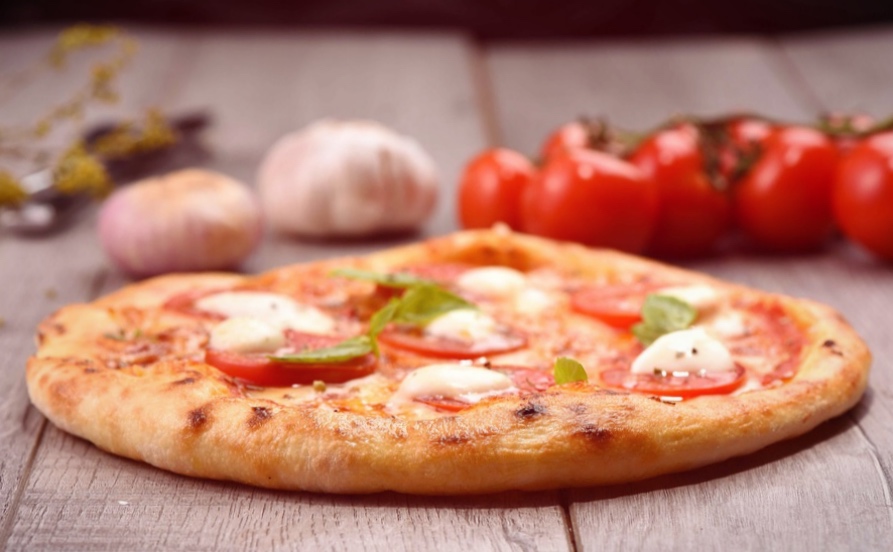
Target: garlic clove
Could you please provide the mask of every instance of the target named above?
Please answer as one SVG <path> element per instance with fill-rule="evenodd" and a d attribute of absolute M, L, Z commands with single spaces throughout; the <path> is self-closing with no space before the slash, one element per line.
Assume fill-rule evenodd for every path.
<path fill-rule="evenodd" d="M 99 216 L 98 231 L 102 245 L 109 257 L 124 271 L 135 276 L 147 276 L 173 272 L 215 270 L 233 268 L 244 260 L 257 246 L 262 235 L 262 216 L 257 200 L 247 187 L 227 176 L 203 169 L 188 169 L 157 177 L 149 178 L 117 190 L 104 202 Z"/>
<path fill-rule="evenodd" d="M 431 214 L 435 206 L 439 184 L 435 163 L 418 143 L 377 123 L 369 121 L 337 121 L 323 120 L 281 138 L 271 149 L 263 161 L 258 174 L 258 186 L 262 207 L 271 226 L 282 233 L 319 237 L 353 237 L 417 229 Z"/>

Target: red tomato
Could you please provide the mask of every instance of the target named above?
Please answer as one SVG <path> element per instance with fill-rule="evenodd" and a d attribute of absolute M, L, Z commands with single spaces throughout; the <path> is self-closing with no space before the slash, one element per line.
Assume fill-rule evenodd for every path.
<path fill-rule="evenodd" d="M 526 346 L 527 341 L 524 336 L 514 333 L 507 333 L 502 335 L 500 340 L 491 340 L 483 342 L 462 341 L 442 339 L 425 336 L 420 331 L 409 331 L 396 328 L 388 328 L 379 334 L 378 338 L 381 343 L 418 354 L 439 358 L 460 359 L 472 359 L 485 356 L 510 352 Z"/>
<path fill-rule="evenodd" d="M 231 376 L 260 386 L 289 386 L 295 384 L 309 384 L 319 380 L 329 383 L 341 383 L 371 374 L 377 365 L 375 355 L 369 354 L 346 361 L 334 363 L 294 363 L 271 360 L 267 354 L 253 353 L 236 353 L 208 348 L 205 355 L 205 362 Z M 297 350 L 318 349 L 334 345 L 342 340 L 338 338 L 295 332 L 290 330 L 286 332 L 289 346 Z"/>
<path fill-rule="evenodd" d="M 703 375 L 694 373 L 687 376 L 677 376 L 669 375 L 665 376 L 650 374 L 635 374 L 627 369 L 615 369 L 602 372 L 601 378 L 606 385 L 652 395 L 689 398 L 701 395 L 728 394 L 742 385 L 745 379 L 745 370 L 740 366 L 736 366 L 736 370 L 732 372 L 709 372 Z"/>
<path fill-rule="evenodd" d="M 571 307 L 578 312 L 591 316 L 611 326 L 626 330 L 641 320 L 641 312 L 643 304 L 647 295 L 660 287 L 656 284 L 646 283 L 632 283 L 626 284 L 606 285 L 582 289 L 571 296 Z"/>
<path fill-rule="evenodd" d="M 532 179 L 535 172 L 533 164 L 521 154 L 507 149 L 492 149 L 484 152 L 472 160 L 466 168 L 459 184 L 458 209 L 461 225 L 465 228 L 487 228 L 498 222 L 503 222 L 513 229 L 520 229 L 520 199 L 525 188 Z"/>
<path fill-rule="evenodd" d="M 587 125 L 579 121 L 575 121 L 561 126 L 548 136 L 546 141 L 542 146 L 540 155 L 543 161 L 547 161 L 553 158 L 564 154 L 570 151 L 589 148 L 592 144 L 592 140 L 591 129 L 587 128 Z"/>
<path fill-rule="evenodd" d="M 774 131 L 765 141 L 762 154 L 757 162 L 735 187 L 734 201 L 738 224 L 750 239 L 763 247 L 777 251 L 803 251 L 817 249 L 828 239 L 833 229 L 831 205 L 831 193 L 838 155 L 836 146 L 827 136 L 813 129 L 802 127 L 785 127 Z"/>
<path fill-rule="evenodd" d="M 659 193 L 659 210 L 653 236 L 647 250 L 658 256 L 680 258 L 687 258 L 706 255 L 713 251 L 719 240 L 727 234 L 732 220 L 731 202 L 728 193 L 713 182 L 705 169 L 705 160 L 700 148 L 699 131 L 693 125 L 684 125 L 656 133 L 643 142 L 632 156 L 631 161 L 656 182 Z"/>
<path fill-rule="evenodd" d="M 575 241 L 592 246 L 609 247 L 631 252 L 642 252 L 650 237 L 656 221 L 658 205 L 658 193 L 655 183 L 639 169 L 630 163 L 600 152 L 578 150 L 550 160 L 526 190 L 522 203 L 523 229 L 529 233 L 555 239 Z"/>
<path fill-rule="evenodd" d="M 893 131 L 872 136 L 856 144 L 841 162 L 836 173 L 833 196 L 834 215 L 839 226 L 845 235 L 879 257 L 888 260 L 893 260 Z"/>

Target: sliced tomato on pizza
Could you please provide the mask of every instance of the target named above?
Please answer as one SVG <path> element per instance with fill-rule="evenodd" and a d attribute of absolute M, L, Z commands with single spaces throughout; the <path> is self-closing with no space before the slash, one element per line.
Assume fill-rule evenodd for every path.
<path fill-rule="evenodd" d="M 257 385 L 270 386 L 288 386 L 296 384 L 311 384 L 316 381 L 322 381 L 328 383 L 341 383 L 371 374 L 376 368 L 376 359 L 372 352 L 341 360 L 313 361 L 283 360 L 296 353 L 310 353 L 329 350 L 345 341 L 340 338 L 311 334 L 287 330 L 285 334 L 287 342 L 286 347 L 273 353 L 269 352 L 244 353 L 212 348 L 206 349 L 205 362 L 231 376 Z M 328 359 L 338 358 L 329 354 Z"/>

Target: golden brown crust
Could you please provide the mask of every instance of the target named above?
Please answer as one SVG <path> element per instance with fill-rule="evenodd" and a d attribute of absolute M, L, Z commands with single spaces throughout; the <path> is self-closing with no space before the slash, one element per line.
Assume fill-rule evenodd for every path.
<path fill-rule="evenodd" d="M 237 481 L 263 487 L 349 493 L 390 490 L 422 494 L 457 494 L 594 485 L 632 481 L 699 466 L 755 451 L 776 441 L 799 435 L 854 406 L 865 389 L 871 356 L 864 343 L 835 311 L 810 301 L 783 297 L 777 298 L 807 336 L 796 377 L 783 385 L 729 396 L 703 396 L 672 405 L 641 395 L 616 392 L 581 383 L 553 387 L 540 394 L 487 400 L 454 416 L 417 420 L 342 411 L 312 402 L 292 405 L 252 396 L 229 378 L 174 344 L 124 368 L 115 367 L 99 341 L 118 331 L 129 306 L 152 310 L 176 292 L 272 281 L 291 281 L 320 265 L 284 268 L 253 278 L 219 274 L 167 276 L 135 284 L 89 305 L 64 307 L 40 326 L 40 349 L 27 365 L 27 382 L 32 401 L 54 424 L 113 453 L 143 461 L 185 475 Z M 710 282 L 760 297 L 765 294 L 715 281 L 709 277 L 611 251 L 600 251 L 497 231 L 463 233 L 366 257 L 323 263 L 322 268 L 347 265 L 383 270 L 393 266 L 430 261 L 453 261 L 509 265 L 525 269 L 552 264 L 582 277 L 658 273 L 669 280 Z M 185 325 L 186 318 L 165 312 L 142 322 L 159 331 Z"/>

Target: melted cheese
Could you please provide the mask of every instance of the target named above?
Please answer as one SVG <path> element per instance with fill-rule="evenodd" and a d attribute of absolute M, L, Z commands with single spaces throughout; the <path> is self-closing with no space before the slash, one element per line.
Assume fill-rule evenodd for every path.
<path fill-rule="evenodd" d="M 226 320 L 217 325 L 211 330 L 209 346 L 216 349 L 239 353 L 273 352 L 285 346 L 286 340 L 282 330 L 258 319 L 246 317 L 233 317 Z"/>
<path fill-rule="evenodd" d="M 280 330 L 289 329 L 308 333 L 321 334 L 331 333 L 336 327 L 333 319 L 315 307 L 299 303 L 288 297 L 271 293 L 247 291 L 230 291 L 207 296 L 196 301 L 196 308 L 229 317 L 246 317 L 256 319 Z"/>
<path fill-rule="evenodd" d="M 558 302 L 555 297 L 540 289 L 536 288 L 525 288 L 515 296 L 514 305 L 516 310 L 522 314 L 526 314 L 531 315 L 540 313 L 551 308 L 556 307 Z"/>
<path fill-rule="evenodd" d="M 658 338 L 633 361 L 631 369 L 633 373 L 654 373 L 655 370 L 692 372 L 706 371 L 711 372 L 731 371 L 735 370 L 735 364 L 729 351 L 721 342 L 710 336 L 701 326 L 669 333 Z"/>
<path fill-rule="evenodd" d="M 426 336 L 451 340 L 476 342 L 490 339 L 498 335 L 498 325 L 492 317 L 476 309 L 456 309 L 448 312 L 434 319 L 425 327 L 424 332 Z"/>
<path fill-rule="evenodd" d="M 702 284 L 695 285 L 674 287 L 670 287 L 662 289 L 657 292 L 660 295 L 670 296 L 685 302 L 695 308 L 698 312 L 702 313 L 715 307 L 719 298 L 718 292 L 710 286 Z"/>
<path fill-rule="evenodd" d="M 456 282 L 458 288 L 471 293 L 496 298 L 513 296 L 520 292 L 527 285 L 527 277 L 519 271 L 511 268 L 499 266 L 489 266 L 467 270 L 460 275 Z"/>
<path fill-rule="evenodd" d="M 706 330 L 717 337 L 724 338 L 730 338 L 741 337 L 747 335 L 749 331 L 743 316 L 739 311 L 729 311 L 727 312 L 719 313 L 711 319 L 703 324 Z"/>
<path fill-rule="evenodd" d="M 512 380 L 504 374 L 484 368 L 455 363 L 445 363 L 425 366 L 409 373 L 404 379 L 391 399 L 391 403 L 397 405 L 406 403 L 420 397 L 440 397 L 460 400 L 471 404 L 476 403 L 486 397 L 504 394 L 515 390 Z"/>

